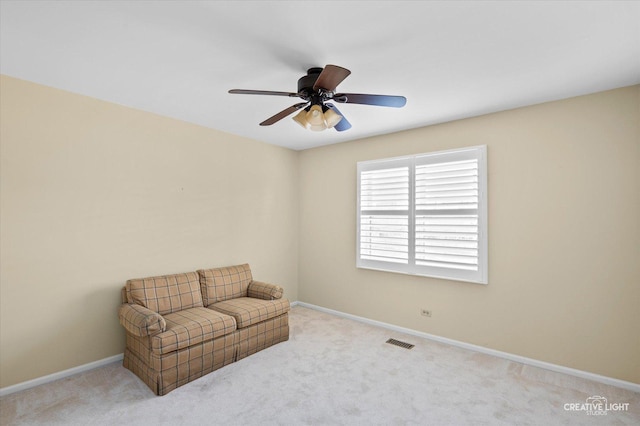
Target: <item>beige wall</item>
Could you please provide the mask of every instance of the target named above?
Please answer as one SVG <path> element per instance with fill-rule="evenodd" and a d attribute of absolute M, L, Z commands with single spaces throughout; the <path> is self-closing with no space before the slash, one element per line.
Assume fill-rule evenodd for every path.
<path fill-rule="evenodd" d="M 188 271 L 198 268 L 249 262 L 256 278 L 281 284 L 290 300 L 297 300 L 297 205 L 297 153 L 190 124 L 3 76 L 0 81 L 1 224 L 0 327 L 0 388 L 122 353 L 125 337 L 116 317 L 121 287 L 128 278 Z"/>
<path fill-rule="evenodd" d="M 304 151 L 300 155 L 300 300 L 333 309 L 453 339 L 624 380 L 640 383 L 640 86 L 636 86 L 408 131 Z M 355 268 L 356 204 L 356 162 L 360 161 L 469 146 L 487 144 L 488 154 L 489 215 L 489 282 L 488 286 L 366 270 Z M 419 314 L 420 307 L 433 310 L 433 316 L 427 319 Z"/>
<path fill-rule="evenodd" d="M 122 353 L 124 334 L 116 318 L 120 288 L 128 278 L 187 271 L 203 267 L 249 262 L 257 279 L 283 284 L 287 297 L 418 330 L 541 360 L 640 383 L 640 86 L 623 89 L 297 153 L 209 129 L 3 76 L 0 81 L 0 388 Z M 488 145 L 490 261 L 488 286 L 355 269 L 355 174 L 357 161 L 477 145 Z M 419 316 L 422 307 L 435 311 L 431 319 Z"/>

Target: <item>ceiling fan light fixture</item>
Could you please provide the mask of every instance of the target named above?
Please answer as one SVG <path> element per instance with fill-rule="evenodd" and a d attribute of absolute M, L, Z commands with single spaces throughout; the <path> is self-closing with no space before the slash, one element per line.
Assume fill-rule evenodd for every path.
<path fill-rule="evenodd" d="M 317 131 L 321 131 L 332 128 L 338 124 L 342 120 L 342 116 L 331 109 L 323 105 L 313 105 L 301 111 L 292 118 L 295 121 L 307 130 Z"/>

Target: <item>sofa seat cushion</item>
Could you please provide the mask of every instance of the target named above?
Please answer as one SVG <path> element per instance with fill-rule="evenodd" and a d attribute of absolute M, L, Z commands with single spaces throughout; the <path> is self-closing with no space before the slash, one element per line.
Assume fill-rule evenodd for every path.
<path fill-rule="evenodd" d="M 265 300 L 248 297 L 239 297 L 241 298 L 232 299 L 212 304 L 208 308 L 234 317 L 236 321 L 238 329 L 247 327 L 278 316 L 290 311 L 290 305 L 288 299 Z"/>
<path fill-rule="evenodd" d="M 166 330 L 152 337 L 151 340 L 152 351 L 157 354 L 165 354 L 203 342 L 205 342 L 230 333 L 236 330 L 236 322 L 234 317 L 202 307 L 197 307 L 171 313 L 164 316 L 166 323 Z"/>

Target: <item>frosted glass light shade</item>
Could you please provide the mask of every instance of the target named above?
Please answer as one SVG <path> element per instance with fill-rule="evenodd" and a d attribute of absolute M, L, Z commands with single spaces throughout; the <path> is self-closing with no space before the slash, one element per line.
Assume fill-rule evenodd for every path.
<path fill-rule="evenodd" d="M 312 127 L 326 126 L 324 122 L 324 118 L 322 109 L 320 105 L 313 105 L 307 113 L 306 115 L 307 121 Z"/>
<path fill-rule="evenodd" d="M 309 125 L 306 118 L 307 111 L 303 110 L 301 111 L 293 117 L 293 120 L 300 124 L 303 128 L 308 129 L 309 129 Z"/>
<path fill-rule="evenodd" d="M 341 121 L 343 117 L 335 112 L 335 111 L 331 109 L 327 109 L 324 113 L 324 117 L 326 124 L 327 128 L 332 128 L 336 125 Z"/>

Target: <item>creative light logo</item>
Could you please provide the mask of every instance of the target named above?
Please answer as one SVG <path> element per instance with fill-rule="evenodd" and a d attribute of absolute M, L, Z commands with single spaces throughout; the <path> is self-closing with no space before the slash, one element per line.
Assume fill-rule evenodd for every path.
<path fill-rule="evenodd" d="M 595 395 L 587 398 L 585 403 L 564 403 L 564 411 L 583 411 L 588 415 L 606 415 L 611 411 L 627 411 L 629 407 L 629 403 L 608 403 L 607 398 Z"/>

